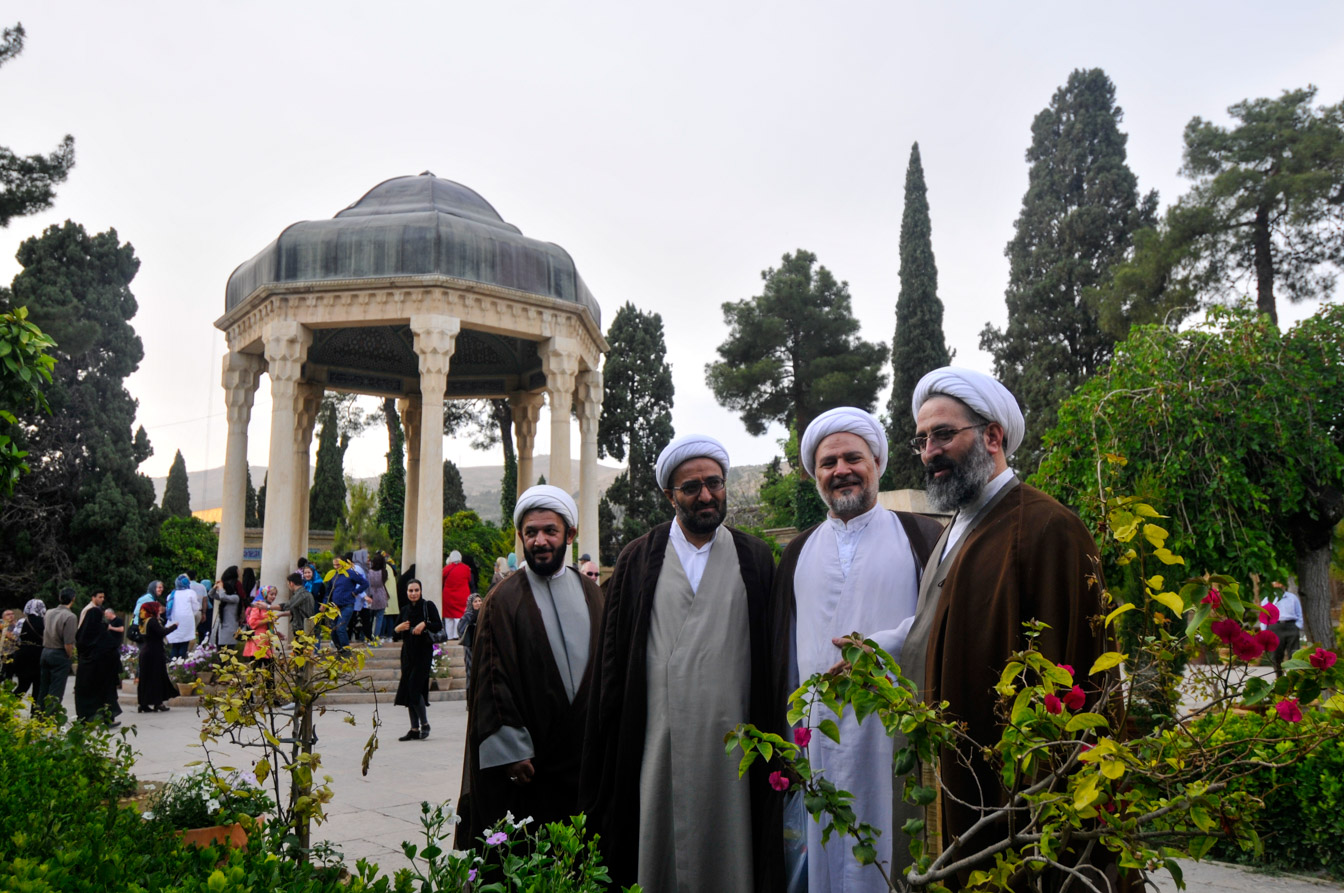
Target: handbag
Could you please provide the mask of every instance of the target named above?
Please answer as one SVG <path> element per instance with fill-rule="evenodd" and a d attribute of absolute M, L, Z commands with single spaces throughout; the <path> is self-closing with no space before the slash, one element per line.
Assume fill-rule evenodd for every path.
<path fill-rule="evenodd" d="M 426 630 L 430 642 L 434 644 L 441 644 L 448 641 L 448 633 L 445 625 L 440 620 L 440 628 L 436 631 Z M 426 626 L 428 626 L 427 622 L 429 618 L 429 605 L 427 604 L 425 608 L 425 618 Z"/>

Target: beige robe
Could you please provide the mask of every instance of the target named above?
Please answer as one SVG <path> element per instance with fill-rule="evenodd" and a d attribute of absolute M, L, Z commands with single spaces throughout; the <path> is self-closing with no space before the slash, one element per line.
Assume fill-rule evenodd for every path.
<path fill-rule="evenodd" d="M 748 784 L 737 776 L 737 760 L 724 755 L 724 734 L 748 719 L 751 679 L 747 595 L 731 533 L 720 526 L 697 592 L 693 592 L 674 546 L 669 541 L 654 596 L 647 648 L 647 711 L 644 754 L 640 772 L 640 808 L 638 880 L 646 893 L 736 893 L 752 890 L 752 826 Z"/>

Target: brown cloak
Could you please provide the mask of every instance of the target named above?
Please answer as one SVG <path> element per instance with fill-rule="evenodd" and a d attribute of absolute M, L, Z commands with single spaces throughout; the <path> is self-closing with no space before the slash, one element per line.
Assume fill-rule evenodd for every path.
<path fill-rule="evenodd" d="M 941 565 L 942 540 L 925 570 L 916 623 L 903 655 L 908 658 L 926 645 L 922 682 L 912 674 L 930 702 L 949 701 L 949 714 L 967 724 L 967 733 L 977 742 L 989 746 L 999 739 L 1004 721 L 996 714 L 997 697 L 994 688 L 1011 653 L 1026 647 L 1022 623 L 1033 618 L 1049 625 L 1037 641 L 1040 651 L 1053 662 L 1071 665 L 1081 680 L 1098 656 L 1107 650 L 1102 629 L 1091 620 L 1102 613 L 1099 554 L 1089 530 L 1073 512 L 1036 488 L 1011 480 L 990 502 Z M 942 829 L 944 842 L 963 835 L 979 817 L 975 809 L 952 801 L 998 806 L 1008 797 L 993 766 L 977 751 L 965 755 L 945 750 L 940 761 L 941 777 L 951 796 L 942 797 Z M 986 828 L 972 847 L 1004 837 L 1006 826 Z"/>
<path fill-rule="evenodd" d="M 588 665 L 572 704 L 568 699 L 527 574 L 521 570 L 497 584 L 481 609 L 473 649 L 473 670 L 468 693 L 469 714 L 459 811 L 462 818 L 455 833 L 458 848 L 474 847 L 477 838 L 509 811 L 517 821 L 530 816 L 538 823 L 562 821 L 577 813 L 579 775 L 585 719 L 594 664 L 593 648 L 590 644 Z M 507 765 L 479 769 L 480 744 L 505 726 L 527 728 L 533 742 L 535 778 L 523 786 L 509 781 Z M 597 643 L 603 596 L 596 584 L 585 577 L 580 577 L 590 619 L 590 643 Z"/>
<path fill-rule="evenodd" d="M 645 746 L 647 681 L 646 661 L 651 612 L 673 521 L 665 522 L 628 545 L 621 554 L 610 578 L 590 690 L 590 703 L 580 785 L 580 806 L 589 818 L 589 826 L 601 836 L 602 853 L 615 887 L 635 884 L 638 862 L 640 775 Z M 748 602 L 751 668 L 750 718 L 759 729 L 769 730 L 776 712 L 772 688 L 773 661 L 769 627 L 771 591 L 774 571 L 773 554 L 764 542 L 730 527 Z M 753 843 L 753 877 L 757 891 L 773 891 L 781 889 L 783 860 L 780 795 L 768 788 L 768 769 L 759 759 L 749 771 Z"/>

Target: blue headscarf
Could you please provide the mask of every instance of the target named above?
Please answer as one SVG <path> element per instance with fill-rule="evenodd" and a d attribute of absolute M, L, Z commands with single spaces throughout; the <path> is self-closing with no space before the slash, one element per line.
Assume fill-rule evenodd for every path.
<path fill-rule="evenodd" d="M 180 574 L 175 581 L 175 589 L 180 590 L 188 589 L 190 587 L 191 581 L 188 575 L 184 574 Z"/>
<path fill-rule="evenodd" d="M 517 560 L 516 553 L 510 552 L 507 557 L 508 566 L 511 571 L 515 571 L 517 568 Z"/>

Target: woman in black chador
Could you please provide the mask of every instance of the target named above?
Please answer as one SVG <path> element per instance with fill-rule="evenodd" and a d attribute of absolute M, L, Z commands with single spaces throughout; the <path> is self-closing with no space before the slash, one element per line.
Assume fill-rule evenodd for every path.
<path fill-rule="evenodd" d="M 404 741 L 428 738 L 430 731 L 427 715 L 429 684 L 433 655 L 432 633 L 439 633 L 443 628 L 443 623 L 434 604 L 423 597 L 420 580 L 411 579 L 406 582 L 406 600 L 401 609 L 399 621 L 393 632 L 393 638 L 402 642 L 400 679 L 394 703 L 408 708 L 411 727 L 409 732 L 398 739 Z"/>
<path fill-rule="evenodd" d="M 137 688 L 138 712 L 165 712 L 170 709 L 163 702 L 172 697 L 177 690 L 168 673 L 164 641 L 165 636 L 176 628 L 176 623 L 165 627 L 160 618 L 162 606 L 156 602 L 149 602 L 141 607 L 141 628 L 142 636 L 139 659 L 139 680 Z"/>

